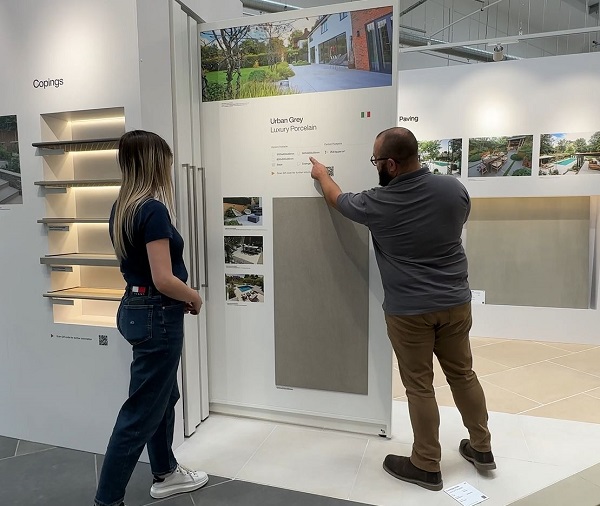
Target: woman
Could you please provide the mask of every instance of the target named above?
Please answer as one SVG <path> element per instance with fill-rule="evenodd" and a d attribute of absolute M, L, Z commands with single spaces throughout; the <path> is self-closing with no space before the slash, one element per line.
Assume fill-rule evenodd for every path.
<path fill-rule="evenodd" d="M 95 500 L 96 506 L 122 506 L 127 484 L 143 449 L 146 444 L 154 480 L 149 494 L 154 498 L 164 498 L 178 493 L 196 490 L 208 482 L 207 473 L 188 470 L 177 463 L 171 448 L 174 428 L 174 407 L 179 397 L 177 374 L 183 343 L 183 313 L 197 314 L 203 304 L 199 294 L 186 285 L 187 271 L 183 261 L 183 240 L 171 222 L 169 210 L 174 209 L 171 173 L 172 153 L 166 142 L 154 133 L 137 130 L 124 134 L 119 141 L 118 160 L 122 174 L 121 190 L 111 212 L 109 231 L 127 287 L 117 313 L 117 328 L 133 348 L 129 394 L 119 413 L 106 452 Z"/>

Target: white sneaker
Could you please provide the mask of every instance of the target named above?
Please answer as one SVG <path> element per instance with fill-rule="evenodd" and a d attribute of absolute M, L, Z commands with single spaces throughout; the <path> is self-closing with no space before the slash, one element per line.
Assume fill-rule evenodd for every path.
<path fill-rule="evenodd" d="M 192 470 L 180 465 L 178 465 L 175 471 L 159 482 L 155 482 L 150 489 L 150 494 L 152 498 L 159 499 L 165 498 L 176 494 L 193 491 L 198 489 L 205 485 L 209 480 L 208 476 L 205 472 Z"/>

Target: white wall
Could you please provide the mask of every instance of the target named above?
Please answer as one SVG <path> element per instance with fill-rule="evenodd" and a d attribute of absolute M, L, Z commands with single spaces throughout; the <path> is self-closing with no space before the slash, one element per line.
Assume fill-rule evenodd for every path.
<path fill-rule="evenodd" d="M 0 206 L 0 285 L 2 289 L 0 314 L 0 435 L 103 453 L 119 407 L 127 394 L 131 349 L 114 328 L 54 324 L 51 303 L 41 295 L 50 287 L 48 267 L 40 265 L 40 257 L 49 252 L 45 227 L 35 222 L 46 214 L 44 195 L 33 182 L 42 179 L 42 158 L 36 155 L 32 143 L 41 141 L 40 115 L 46 113 L 115 107 L 125 107 L 126 129 L 143 128 L 157 131 L 172 141 L 170 53 L 168 18 L 149 11 L 154 8 L 168 6 L 168 0 L 160 0 L 154 5 L 142 1 L 139 10 L 136 0 L 19 0 L 0 0 L 0 46 L 2 50 L 0 115 L 17 114 L 24 204 Z M 238 0 L 218 2 L 196 1 L 199 15 L 207 20 L 242 14 Z M 57 88 L 33 89 L 32 80 L 61 77 L 65 84 Z M 109 346 L 98 346 L 98 334 L 108 334 Z M 65 335 L 84 339 L 55 339 L 50 335 Z M 142 24 L 138 35 L 138 21 Z"/>
<path fill-rule="evenodd" d="M 600 174 L 539 177 L 537 169 L 540 134 L 562 132 L 594 132 L 600 130 L 600 103 L 589 94 L 600 87 L 600 54 L 582 54 L 470 66 L 456 66 L 399 72 L 399 114 L 406 117 L 418 117 L 418 121 L 400 122 L 399 126 L 410 128 L 420 140 L 463 138 L 462 181 L 473 198 L 538 197 L 592 195 L 590 227 L 591 265 L 597 264 L 600 258 L 597 243 L 596 225 L 600 216 L 595 200 L 600 193 Z M 474 307 L 473 335 L 496 337 L 571 342 L 597 342 L 600 323 L 600 311 L 596 309 L 567 309 L 485 305 Z M 534 135 L 532 177 L 468 178 L 467 163 L 468 137 Z M 592 273 L 592 300 L 598 300 L 598 271 Z"/>
<path fill-rule="evenodd" d="M 3 49 L 2 90 L 0 97 L 0 114 L 17 114 L 23 191 L 23 205 L 4 206 L 0 213 L 0 231 L 3 246 L 0 250 L 0 275 L 3 292 L 0 308 L 0 401 L 2 408 L 0 419 L 0 434 L 94 451 L 104 451 L 120 403 L 126 394 L 130 351 L 114 329 L 53 324 L 52 305 L 41 296 L 49 287 L 49 271 L 38 259 L 48 251 L 48 242 L 44 226 L 35 222 L 46 214 L 45 200 L 33 181 L 42 179 L 42 158 L 36 155 L 32 143 L 41 141 L 40 114 L 55 112 L 125 106 L 127 128 L 141 126 L 135 1 L 107 0 L 101 3 L 90 0 L 24 0 L 19 2 L 3 1 L 0 7 L 0 45 Z M 33 79 L 62 78 L 65 84 L 57 88 L 33 89 Z M 97 345 L 100 332 L 109 336 L 109 347 Z M 87 338 L 92 341 L 52 338 L 51 334 Z"/>

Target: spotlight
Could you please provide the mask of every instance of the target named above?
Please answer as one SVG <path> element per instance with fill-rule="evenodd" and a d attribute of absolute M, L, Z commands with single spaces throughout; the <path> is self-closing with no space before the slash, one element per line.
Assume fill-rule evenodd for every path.
<path fill-rule="evenodd" d="M 494 46 L 493 53 L 493 61 L 496 61 L 495 62 L 504 60 L 504 48 L 501 44 L 497 44 Z"/>

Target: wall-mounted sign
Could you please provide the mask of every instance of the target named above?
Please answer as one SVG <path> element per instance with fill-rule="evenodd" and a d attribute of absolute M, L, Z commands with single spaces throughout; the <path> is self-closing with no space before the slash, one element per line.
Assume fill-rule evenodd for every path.
<path fill-rule="evenodd" d="M 44 89 L 52 87 L 58 88 L 64 84 L 64 79 L 60 78 L 61 79 L 42 79 L 44 80 L 34 79 L 33 82 L 33 88 L 38 89 Z"/>

